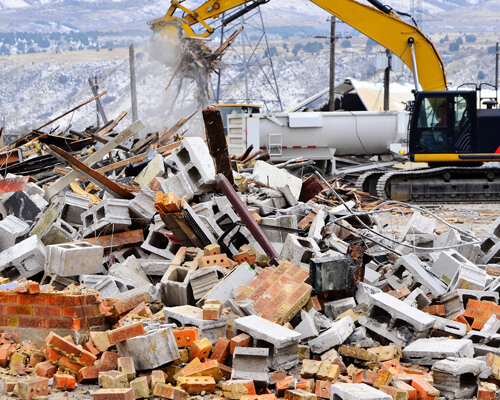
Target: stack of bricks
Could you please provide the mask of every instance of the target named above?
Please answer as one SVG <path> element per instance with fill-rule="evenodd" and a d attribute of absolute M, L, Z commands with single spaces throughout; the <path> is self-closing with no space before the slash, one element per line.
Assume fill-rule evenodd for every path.
<path fill-rule="evenodd" d="M 97 294 L 80 294 L 74 295 L 63 292 L 41 290 L 38 284 L 30 282 L 25 285 L 19 285 L 13 290 L 0 290 L 0 329 L 6 332 L 16 332 L 19 336 L 19 340 L 30 339 L 40 344 L 51 331 L 65 335 L 78 333 L 81 338 L 92 328 L 99 328 L 105 326 L 105 319 L 99 308 L 99 300 Z"/>
<path fill-rule="evenodd" d="M 276 268 L 264 268 L 262 272 L 247 286 L 236 296 L 235 300 L 240 301 L 248 299 L 253 301 L 255 311 L 262 317 L 272 322 L 277 323 L 282 325 L 290 321 L 307 302 L 310 298 L 312 287 L 304 282 L 309 278 L 309 273 L 306 269 L 298 267 L 287 261 L 285 261 Z"/>
<path fill-rule="evenodd" d="M 481 330 L 491 315 L 495 315 L 498 318 L 500 318 L 500 306 L 490 301 L 481 301 L 473 299 L 469 299 L 467 303 L 466 308 L 463 315 L 473 330 Z"/>

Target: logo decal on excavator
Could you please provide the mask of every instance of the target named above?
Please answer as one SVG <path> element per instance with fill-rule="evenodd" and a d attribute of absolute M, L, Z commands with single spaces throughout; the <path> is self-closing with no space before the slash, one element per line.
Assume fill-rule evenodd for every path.
<path fill-rule="evenodd" d="M 500 154 L 500 145 L 495 152 L 495 154 Z"/>

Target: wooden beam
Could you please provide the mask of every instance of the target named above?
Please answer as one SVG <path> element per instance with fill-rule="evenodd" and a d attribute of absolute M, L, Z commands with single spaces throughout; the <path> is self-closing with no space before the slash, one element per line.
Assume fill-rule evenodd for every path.
<path fill-rule="evenodd" d="M 67 163 L 78 171 L 80 171 L 91 181 L 113 195 L 120 198 L 127 199 L 132 199 L 136 196 L 133 193 L 94 170 L 63 150 L 53 145 L 48 145 L 49 150 L 54 156 L 62 161 Z"/>
<path fill-rule="evenodd" d="M 122 112 L 116 119 L 112 121 L 97 132 L 96 133 L 97 136 L 103 136 L 107 134 L 113 130 L 117 125 L 127 114 L 127 112 Z"/>

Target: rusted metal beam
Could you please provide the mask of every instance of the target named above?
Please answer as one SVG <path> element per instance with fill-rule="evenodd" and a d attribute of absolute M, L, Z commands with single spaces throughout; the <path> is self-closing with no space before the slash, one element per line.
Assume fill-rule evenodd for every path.
<path fill-rule="evenodd" d="M 80 171 L 91 181 L 113 195 L 120 198 L 127 199 L 132 199 L 135 197 L 133 193 L 107 178 L 103 175 L 97 172 L 63 150 L 53 145 L 49 145 L 48 148 L 51 154 L 62 161 L 67 163 L 75 169 Z"/>
<path fill-rule="evenodd" d="M 270 264 L 277 266 L 279 263 L 279 256 L 269 240 L 250 213 L 245 205 L 241 200 L 234 189 L 231 184 L 223 174 L 220 173 L 216 175 L 216 180 L 222 193 L 226 196 L 248 229 L 270 259 Z"/>
<path fill-rule="evenodd" d="M 233 175 L 228 150 L 227 141 L 225 136 L 223 123 L 220 111 L 217 107 L 208 107 L 202 111 L 206 132 L 207 142 L 210 154 L 212 157 L 215 165 L 216 173 L 222 173 L 227 178 L 232 186 L 234 183 Z"/>

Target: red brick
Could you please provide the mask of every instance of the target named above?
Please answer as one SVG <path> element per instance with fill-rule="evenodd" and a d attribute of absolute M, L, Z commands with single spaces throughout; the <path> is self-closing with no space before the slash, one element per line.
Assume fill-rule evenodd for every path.
<path fill-rule="evenodd" d="M 46 396 L 50 393 L 49 378 L 37 377 L 33 378 L 24 380 L 18 382 L 18 397 L 23 400 L 29 400 L 36 396 Z"/>
<path fill-rule="evenodd" d="M 479 387 L 478 389 L 477 396 L 477 400 L 496 400 L 496 392 L 492 390 L 488 390 L 487 388 Z"/>
<path fill-rule="evenodd" d="M 118 363 L 118 359 L 119 355 L 117 353 L 109 351 L 105 351 L 100 358 L 99 363 L 100 366 L 109 368 L 112 370 L 117 369 Z"/>
<path fill-rule="evenodd" d="M 30 280 L 27 284 L 27 289 L 29 294 L 33 295 L 34 294 L 40 293 L 40 287 L 39 283 L 31 281 Z"/>
<path fill-rule="evenodd" d="M 394 381 L 393 383 L 392 381 L 392 386 L 396 387 L 402 390 L 405 390 L 409 395 L 409 400 L 417 400 L 417 390 L 413 387 L 405 382 L 401 381 Z"/>
<path fill-rule="evenodd" d="M 47 329 L 48 329 L 48 320 L 44 318 L 38 317 L 24 317 L 20 316 L 18 322 L 18 326 L 21 328 Z"/>
<path fill-rule="evenodd" d="M 328 381 L 318 380 L 316 382 L 315 389 L 315 393 L 318 398 L 321 398 L 330 399 L 331 393 L 331 388 L 332 382 Z"/>
<path fill-rule="evenodd" d="M 230 340 L 227 339 L 223 337 L 219 337 L 213 349 L 212 355 L 211 355 L 210 359 L 216 360 L 223 365 L 226 361 L 228 356 L 229 356 L 230 344 Z"/>
<path fill-rule="evenodd" d="M 97 380 L 99 376 L 99 373 L 102 372 L 110 371 L 112 369 L 108 368 L 99 366 L 87 366 L 80 369 L 77 374 L 77 379 L 79 383 L 85 383 L 92 382 Z"/>
<path fill-rule="evenodd" d="M 75 389 L 76 384 L 76 380 L 74 376 L 66 374 L 55 374 L 54 377 L 53 383 L 53 387 L 62 390 L 71 390 Z"/>
<path fill-rule="evenodd" d="M 6 315 L 19 316 L 32 316 L 33 314 L 33 307 L 31 306 L 18 306 L 12 305 L 10 306 L 6 306 L 5 310 L 6 314 Z"/>
<path fill-rule="evenodd" d="M 108 336 L 109 340 L 112 345 L 123 341 L 140 335 L 146 333 L 146 332 L 142 323 L 138 323 L 140 324 L 135 324 L 122 327 L 108 332 Z"/>
<path fill-rule="evenodd" d="M 68 369 L 73 372 L 78 373 L 83 367 L 84 366 L 73 362 L 66 356 L 62 355 L 57 362 L 58 365 Z"/>
<path fill-rule="evenodd" d="M 189 361 L 191 361 L 196 358 L 198 358 L 202 360 L 208 357 L 212 348 L 210 341 L 206 338 L 201 338 L 203 339 L 196 340 L 191 347 L 190 353 L 189 356 Z"/>
<path fill-rule="evenodd" d="M 277 400 L 276 396 L 273 394 L 263 394 L 259 395 L 243 395 L 240 400 Z"/>
<path fill-rule="evenodd" d="M 62 337 L 51 331 L 45 340 L 47 346 L 55 348 L 56 350 L 59 349 L 63 352 L 71 355 L 80 356 L 82 352 L 76 345 L 66 340 Z"/>
<path fill-rule="evenodd" d="M 215 391 L 216 385 L 215 379 L 211 376 L 197 376 L 193 377 L 180 377 L 178 381 L 178 385 L 185 391 L 192 395 L 195 394 L 201 394 L 201 392 L 213 393 Z"/>
<path fill-rule="evenodd" d="M 276 383 L 275 388 L 276 386 L 276 393 L 278 397 L 282 397 L 284 396 L 284 392 L 289 389 L 294 388 L 294 379 L 291 375 L 277 382 Z"/>
<path fill-rule="evenodd" d="M 82 346 L 85 350 L 95 355 L 96 356 L 100 354 L 101 352 L 97 349 L 92 341 L 89 341 Z"/>
<path fill-rule="evenodd" d="M 80 296 L 76 296 L 66 295 L 56 293 L 52 294 L 48 294 L 47 300 L 47 304 L 49 305 L 64 306 L 77 306 L 81 305 L 81 301 Z"/>
<path fill-rule="evenodd" d="M 118 389 L 99 389 L 93 393 L 93 400 L 134 400 L 134 390 L 131 388 L 120 388 Z"/>
<path fill-rule="evenodd" d="M 167 384 L 159 383 L 154 387 L 153 396 L 160 397 L 172 400 L 187 400 L 189 394 L 180 389 L 179 389 Z M 106 399 L 101 399 L 104 400 Z"/>
<path fill-rule="evenodd" d="M 48 378 L 52 378 L 57 371 L 58 367 L 50 361 L 48 360 L 37 364 L 34 370 L 35 374 L 39 376 Z"/>
<path fill-rule="evenodd" d="M 44 306 L 35 306 L 33 309 L 33 316 L 38 317 L 59 317 L 63 314 L 61 308 L 56 307 Z"/>
<path fill-rule="evenodd" d="M 33 295 L 25 294 L 21 294 L 19 298 L 19 304 L 22 305 L 47 305 L 48 301 L 48 295 L 43 293 Z"/>
<path fill-rule="evenodd" d="M 178 347 L 184 347 L 191 346 L 195 341 L 200 339 L 199 334 L 199 329 L 195 327 L 185 327 L 181 328 L 177 328 L 173 330 L 173 333 Z"/>
<path fill-rule="evenodd" d="M 412 385 L 417 391 L 417 400 L 436 400 L 439 396 L 439 391 L 435 388 L 422 376 L 415 375 L 412 380 Z"/>
<path fill-rule="evenodd" d="M 59 360 L 60 359 L 62 355 L 53 349 L 51 348 L 47 348 L 46 354 L 46 358 L 51 361 L 55 362 Z"/>
<path fill-rule="evenodd" d="M 19 294 L 12 292 L 0 291 L 0 304 L 10 305 L 11 304 L 19 304 Z"/>
<path fill-rule="evenodd" d="M 47 329 L 55 330 L 56 329 L 65 329 L 65 330 L 73 328 L 71 328 L 73 320 L 68 318 L 61 317 L 59 318 L 48 318 L 46 321 L 47 325 Z"/>
<path fill-rule="evenodd" d="M 232 338 L 230 342 L 230 354 L 233 354 L 236 347 L 247 347 L 251 346 L 252 341 L 252 337 L 246 333 L 242 333 Z"/>
<path fill-rule="evenodd" d="M 143 295 L 138 295 L 128 299 L 119 301 L 113 305 L 113 312 L 117 317 L 133 309 L 139 305 L 140 303 L 145 301 L 145 299 Z"/>

